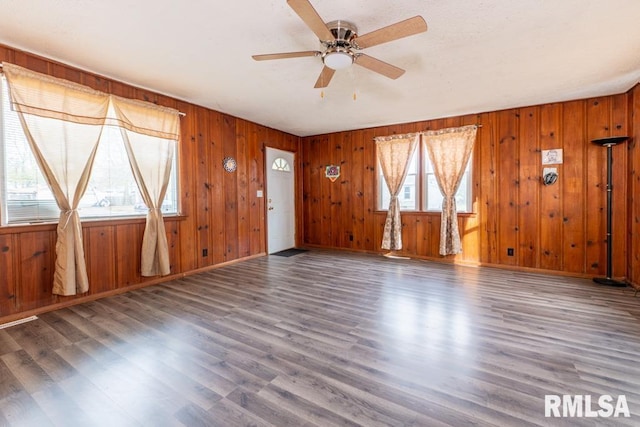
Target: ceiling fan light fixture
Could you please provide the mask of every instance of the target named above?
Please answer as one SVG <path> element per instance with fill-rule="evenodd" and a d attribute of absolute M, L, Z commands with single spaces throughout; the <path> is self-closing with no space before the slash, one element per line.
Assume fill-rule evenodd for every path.
<path fill-rule="evenodd" d="M 349 21 L 337 20 L 325 23 L 321 16 L 317 12 L 309 0 L 287 0 L 287 3 L 317 37 L 320 44 L 320 50 L 296 52 L 288 52 L 271 54 L 253 55 L 255 61 L 313 56 L 320 56 L 324 65 L 314 87 L 319 88 L 327 87 L 336 70 L 348 69 L 354 62 L 359 66 L 394 80 L 400 77 L 406 71 L 392 65 L 360 52 L 363 48 L 367 48 L 400 39 L 427 31 L 427 25 L 424 19 L 418 15 L 370 32 L 363 35 L 358 35 L 357 27 Z"/>
<path fill-rule="evenodd" d="M 337 47 L 335 48 L 329 48 L 323 55 L 323 61 L 326 66 L 330 68 L 335 70 L 339 70 L 349 68 L 353 64 L 354 60 L 354 55 L 350 50 L 342 48 Z"/>

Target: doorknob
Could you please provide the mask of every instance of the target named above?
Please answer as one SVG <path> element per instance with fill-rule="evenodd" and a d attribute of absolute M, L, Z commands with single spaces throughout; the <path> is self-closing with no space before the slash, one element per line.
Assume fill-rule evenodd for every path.
<path fill-rule="evenodd" d="M 267 210 L 271 210 L 275 209 L 271 206 L 267 208 L 269 209 Z"/>

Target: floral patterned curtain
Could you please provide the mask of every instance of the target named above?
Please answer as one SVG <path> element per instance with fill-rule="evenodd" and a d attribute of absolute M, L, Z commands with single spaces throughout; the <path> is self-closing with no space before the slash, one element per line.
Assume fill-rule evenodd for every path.
<path fill-rule="evenodd" d="M 410 159 L 417 145 L 419 134 L 409 134 L 407 135 L 396 135 L 389 137 L 379 137 L 375 139 L 377 146 L 378 157 L 383 175 L 391 196 L 383 234 L 382 249 L 394 250 L 398 250 L 402 249 L 402 229 L 400 213 L 400 204 L 398 199 L 398 195 L 408 172 Z"/>
<path fill-rule="evenodd" d="M 440 243 L 439 254 L 443 255 L 456 254 L 462 252 L 462 248 L 459 234 L 455 196 L 458 189 L 475 142 L 477 129 L 477 125 L 471 125 L 455 128 L 451 128 L 435 131 L 422 132 L 423 142 L 433 165 L 434 173 L 440 190 L 443 196 L 443 202 L 441 218 Z"/>

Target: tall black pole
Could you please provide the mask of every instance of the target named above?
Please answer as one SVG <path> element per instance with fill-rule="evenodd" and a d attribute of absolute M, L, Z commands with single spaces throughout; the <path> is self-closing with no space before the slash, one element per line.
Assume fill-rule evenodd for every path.
<path fill-rule="evenodd" d="M 607 227 L 606 231 L 607 253 L 606 280 L 612 280 L 612 249 L 613 245 L 612 234 L 612 183 L 612 150 L 613 144 L 607 144 L 607 189 L 606 187 L 607 195 Z"/>
<path fill-rule="evenodd" d="M 613 161 L 612 152 L 612 147 L 629 139 L 627 136 L 622 136 L 618 137 L 611 137 L 592 140 L 593 143 L 607 148 L 607 185 L 606 189 L 607 193 L 607 228 L 606 232 L 607 254 L 606 278 L 599 277 L 593 278 L 594 282 L 604 285 L 618 287 L 627 287 L 627 283 L 613 279 L 612 270 L 612 251 L 613 247 L 612 232 L 612 198 L 613 192 L 612 165 Z"/>

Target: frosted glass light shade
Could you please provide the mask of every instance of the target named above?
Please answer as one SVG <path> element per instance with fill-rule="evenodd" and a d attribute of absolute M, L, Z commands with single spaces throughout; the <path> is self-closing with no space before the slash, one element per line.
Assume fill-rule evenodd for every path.
<path fill-rule="evenodd" d="M 328 52 L 324 57 L 324 63 L 326 66 L 335 70 L 339 70 L 344 69 L 350 67 L 353 63 L 353 57 L 350 53 L 342 51 L 335 51 L 333 52 Z"/>

